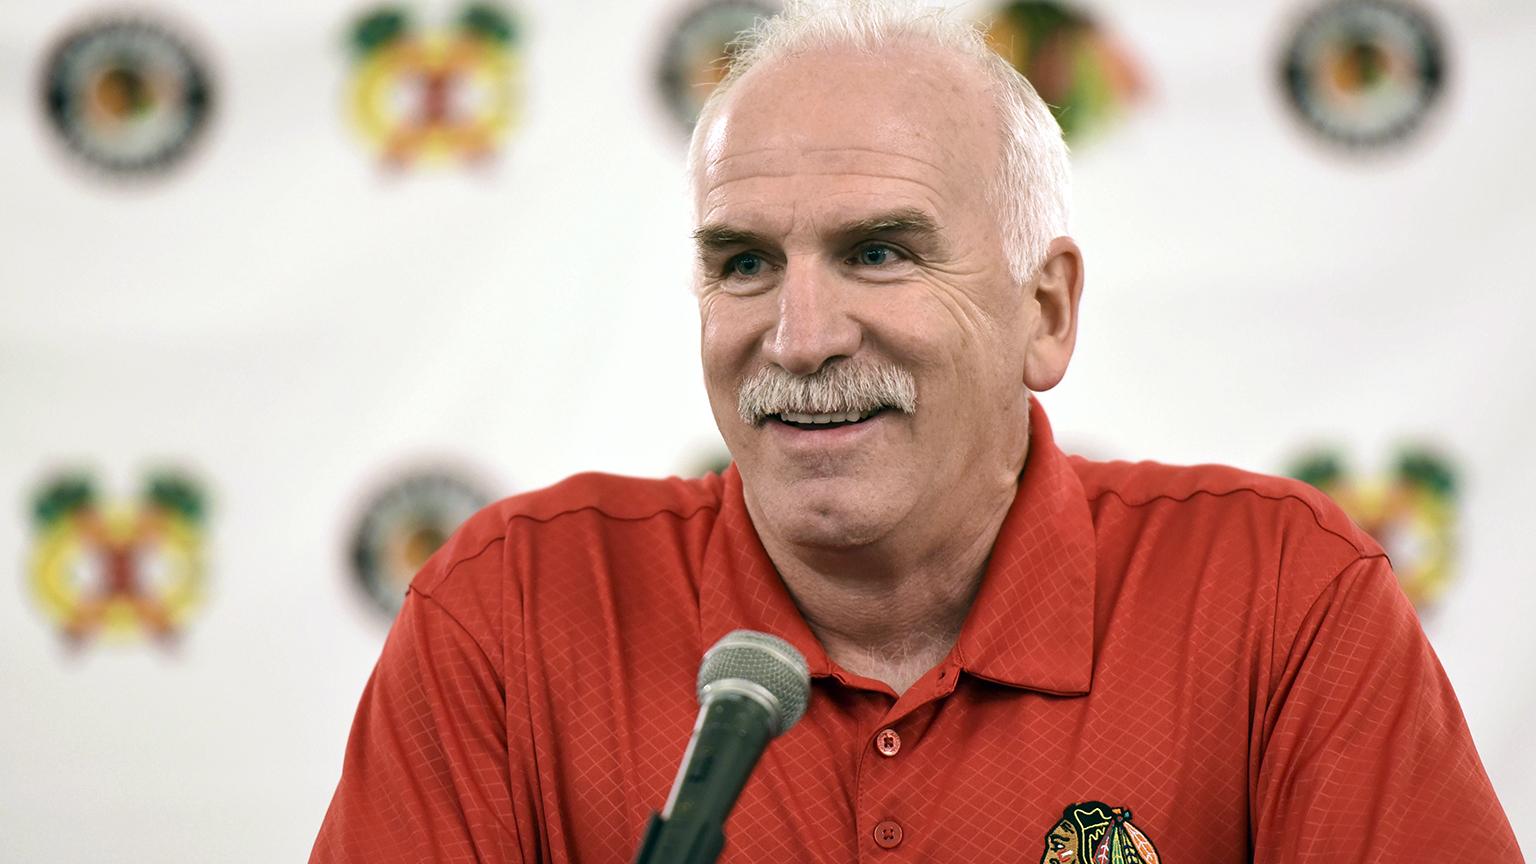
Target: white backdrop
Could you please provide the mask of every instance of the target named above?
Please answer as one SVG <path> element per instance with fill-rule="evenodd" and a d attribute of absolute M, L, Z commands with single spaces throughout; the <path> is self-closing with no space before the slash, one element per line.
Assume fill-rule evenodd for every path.
<path fill-rule="evenodd" d="M 385 633 L 345 574 L 345 532 L 362 493 L 413 457 L 445 455 L 483 465 L 511 491 L 535 488 L 582 469 L 656 475 L 684 470 L 716 439 L 699 380 L 681 138 L 653 90 L 655 57 L 683 3 L 524 0 L 525 116 L 494 166 L 385 176 L 342 118 L 341 99 L 350 67 L 340 44 L 354 3 L 164 2 L 157 5 L 197 35 L 217 74 L 219 109 L 198 153 L 168 178 L 123 188 L 78 171 L 44 126 L 37 96 L 38 63 L 60 31 L 97 7 L 73 1 L 5 0 L 0 14 L 0 560 L 0 788 L 0 860 L 8 862 L 272 862 L 304 859 L 337 778 L 350 716 Z M 1535 450 L 1526 443 L 1536 415 L 1536 311 L 1528 265 L 1535 223 L 1536 7 L 1523 0 L 1440 0 L 1436 9 L 1451 50 L 1450 91 L 1428 130 L 1401 152 L 1360 160 L 1319 145 L 1289 117 L 1275 86 L 1277 53 L 1299 4 L 1107 0 L 1093 5 L 1140 60 L 1151 94 L 1112 132 L 1086 144 L 1076 158 L 1075 223 L 1089 271 L 1079 355 L 1064 385 L 1043 398 L 1062 440 L 1097 454 L 1280 470 L 1298 446 L 1326 437 L 1369 466 L 1405 436 L 1435 440 L 1460 460 L 1464 483 L 1458 582 L 1428 624 L 1494 782 L 1524 844 L 1536 843 L 1536 748 L 1525 724 L 1536 710 Z M 26 590 L 30 494 L 54 467 L 92 466 L 110 494 L 130 494 L 145 467 L 166 460 L 196 468 L 212 490 L 210 594 L 177 652 L 99 645 L 70 657 Z"/>

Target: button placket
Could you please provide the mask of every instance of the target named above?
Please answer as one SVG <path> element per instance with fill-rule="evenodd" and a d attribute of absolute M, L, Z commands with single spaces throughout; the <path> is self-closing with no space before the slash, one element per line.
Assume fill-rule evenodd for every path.
<path fill-rule="evenodd" d="M 872 853 L 875 862 L 892 858 L 883 854 L 902 845 L 911 848 L 913 824 L 904 820 L 910 817 L 922 819 L 909 810 L 913 800 L 908 790 L 922 782 L 913 772 L 920 770 L 920 754 L 912 748 L 918 745 L 927 701 L 895 710 L 885 711 L 880 723 L 867 732 L 857 783 L 858 817 L 864 839 L 860 840 L 861 856 Z M 915 714 L 918 718 L 904 735 L 897 727 Z"/>

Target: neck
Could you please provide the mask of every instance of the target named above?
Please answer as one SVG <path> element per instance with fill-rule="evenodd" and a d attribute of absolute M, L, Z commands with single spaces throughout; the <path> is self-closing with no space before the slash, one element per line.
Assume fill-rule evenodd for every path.
<path fill-rule="evenodd" d="M 764 547 L 809 626 L 837 665 L 853 673 L 885 682 L 899 695 L 946 657 L 955 644 L 984 576 L 988 557 L 1017 490 L 1017 472 L 1011 484 L 970 509 L 963 524 L 942 532 L 927 532 L 928 543 L 893 539 L 855 548 L 818 548 L 799 546 L 763 536 Z M 916 532 L 898 530 L 890 532 L 890 538 L 911 538 Z"/>

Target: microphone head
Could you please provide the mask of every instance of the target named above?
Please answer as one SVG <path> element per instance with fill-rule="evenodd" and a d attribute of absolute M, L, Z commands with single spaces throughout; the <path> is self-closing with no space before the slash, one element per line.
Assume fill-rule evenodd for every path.
<path fill-rule="evenodd" d="M 747 695 L 767 708 L 773 716 L 776 736 L 791 728 L 805 713 L 810 696 L 810 678 L 807 664 L 802 655 L 787 641 L 765 633 L 744 629 L 729 632 L 704 654 L 697 680 L 697 696 L 703 705 L 711 692 L 728 689 Z"/>

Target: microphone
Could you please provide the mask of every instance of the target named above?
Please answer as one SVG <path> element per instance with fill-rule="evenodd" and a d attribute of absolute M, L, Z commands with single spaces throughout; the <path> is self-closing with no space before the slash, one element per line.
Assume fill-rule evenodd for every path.
<path fill-rule="evenodd" d="M 807 662 L 791 644 L 775 636 L 750 630 L 736 630 L 721 638 L 703 657 L 697 680 L 697 693 L 701 708 L 678 774 L 662 813 L 652 815 L 634 864 L 714 864 L 725 844 L 723 825 L 769 740 L 790 729 L 804 714 L 811 694 Z"/>

